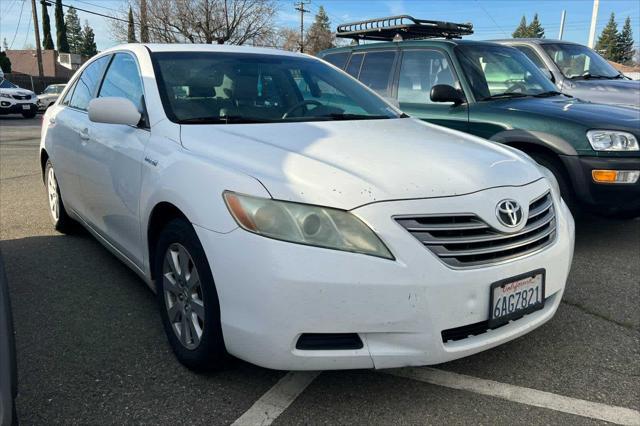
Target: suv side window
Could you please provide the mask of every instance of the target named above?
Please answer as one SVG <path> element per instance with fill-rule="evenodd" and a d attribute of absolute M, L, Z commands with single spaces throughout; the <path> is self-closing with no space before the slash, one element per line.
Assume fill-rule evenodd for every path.
<path fill-rule="evenodd" d="M 370 52 L 366 53 L 361 68 L 359 76 L 359 80 L 368 87 L 383 96 L 388 96 L 389 88 L 389 83 L 392 74 L 396 53 L 395 51 L 381 51 L 377 52 Z"/>
<path fill-rule="evenodd" d="M 137 107 L 140 112 L 144 111 L 142 102 L 143 92 L 141 81 L 136 61 L 130 54 L 122 53 L 117 53 L 109 66 L 104 78 L 98 97 L 122 97 L 128 99 Z"/>
<path fill-rule="evenodd" d="M 541 70 L 547 70 L 546 66 L 542 60 L 534 50 L 534 49 L 528 46 L 520 45 L 514 45 L 514 47 L 522 52 L 529 59 Z"/>
<path fill-rule="evenodd" d="M 358 78 L 358 76 L 360 72 L 361 65 L 363 60 L 364 54 L 360 53 L 356 54 L 353 54 L 346 70 L 346 72 L 355 78 Z"/>
<path fill-rule="evenodd" d="M 108 63 L 111 56 L 104 56 L 97 59 L 87 66 L 78 80 L 75 86 L 71 100 L 69 104 L 71 107 L 86 111 L 90 100 L 94 98 L 105 68 Z"/>
<path fill-rule="evenodd" d="M 343 70 L 346 64 L 349 58 L 350 52 L 339 52 L 341 53 L 326 54 L 322 59 Z"/>
<path fill-rule="evenodd" d="M 405 50 L 403 54 L 398 85 L 398 103 L 407 103 L 431 104 L 430 93 L 432 87 L 439 84 L 445 84 L 460 89 L 460 85 L 445 54 L 439 51 L 433 50 Z"/>

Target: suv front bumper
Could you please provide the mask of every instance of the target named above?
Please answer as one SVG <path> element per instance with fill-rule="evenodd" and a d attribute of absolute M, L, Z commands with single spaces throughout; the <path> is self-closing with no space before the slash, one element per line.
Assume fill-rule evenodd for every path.
<path fill-rule="evenodd" d="M 32 113 L 37 112 L 38 108 L 37 104 L 31 100 L 27 101 L 18 101 L 6 98 L 0 98 L 0 114 L 15 114 Z"/>
<path fill-rule="evenodd" d="M 566 206 L 559 198 L 554 200 L 556 215 L 556 237 L 552 244 L 540 251 L 506 262 L 479 267 L 455 269 L 446 265 L 393 219 L 393 215 L 473 211 L 486 221 L 495 221 L 495 205 L 502 198 L 533 199 L 548 190 L 547 182 L 543 179 L 522 187 L 503 187 L 455 197 L 374 203 L 354 210 L 355 214 L 372 227 L 394 254 L 395 260 L 295 244 L 262 237 L 240 229 L 224 234 L 211 231 L 194 225 L 210 264 L 220 300 L 222 329 L 227 350 L 239 358 L 267 368 L 290 370 L 382 368 L 437 364 L 473 354 L 501 344 L 527 333 L 552 318 L 560 303 L 573 256 L 574 222 Z M 546 270 L 545 307 L 501 327 L 458 340 L 445 342 L 441 332 L 486 321 L 489 314 L 490 283 L 540 269 Z M 364 344 L 361 349 L 318 350 L 296 349 L 299 337 L 306 333 L 356 333 Z"/>
<path fill-rule="evenodd" d="M 640 157 L 598 157 L 564 156 L 562 157 L 571 177 L 574 189 L 579 201 L 595 212 L 607 214 L 623 213 L 640 215 L 640 180 L 635 183 L 595 183 L 592 177 L 592 170 L 640 170 Z"/>

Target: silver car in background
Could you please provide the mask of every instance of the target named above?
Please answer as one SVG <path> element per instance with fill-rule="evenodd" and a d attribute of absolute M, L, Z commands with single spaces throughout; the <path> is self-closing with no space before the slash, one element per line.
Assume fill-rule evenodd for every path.
<path fill-rule="evenodd" d="M 592 102 L 640 108 L 640 81 L 630 80 L 618 71 L 606 60 L 595 51 L 581 44 L 558 40 L 542 39 L 508 39 L 495 42 L 514 47 L 521 51 L 550 77 L 562 92 L 583 100 Z"/>
<path fill-rule="evenodd" d="M 38 100 L 37 102 L 39 110 L 46 110 L 49 106 L 53 105 L 60 95 L 66 86 L 66 84 L 51 84 L 46 87 L 42 94 L 38 95 Z"/>

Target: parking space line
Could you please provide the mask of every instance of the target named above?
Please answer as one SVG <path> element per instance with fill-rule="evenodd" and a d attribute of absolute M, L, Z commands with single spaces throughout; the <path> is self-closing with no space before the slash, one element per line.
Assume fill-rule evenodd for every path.
<path fill-rule="evenodd" d="M 573 398 L 537 390 L 474 377 L 427 367 L 408 368 L 384 371 L 384 373 L 454 389 L 463 390 L 525 404 L 604 421 L 625 425 L 640 425 L 640 412 L 636 410 Z"/>
<path fill-rule="evenodd" d="M 300 372 L 289 372 L 275 385 L 270 389 L 261 397 L 240 417 L 231 426 L 265 426 L 269 425 L 287 408 L 292 404 L 295 400 L 318 375 L 320 372 L 312 371 L 304 371 Z"/>

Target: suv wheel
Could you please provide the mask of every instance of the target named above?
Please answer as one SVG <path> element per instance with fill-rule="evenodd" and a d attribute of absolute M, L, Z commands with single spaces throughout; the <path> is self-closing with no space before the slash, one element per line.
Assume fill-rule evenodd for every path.
<path fill-rule="evenodd" d="M 170 222 L 161 232 L 155 251 L 154 272 L 158 301 L 163 325 L 170 344 L 179 361 L 188 368 L 196 370 L 216 370 L 225 367 L 228 362 L 228 357 L 225 349 L 220 320 L 220 308 L 216 289 L 211 271 L 204 250 L 191 225 L 185 220 L 177 219 Z"/>
<path fill-rule="evenodd" d="M 50 160 L 47 160 L 45 168 L 45 184 L 49 208 L 49 217 L 55 229 L 60 232 L 67 233 L 72 230 L 73 220 L 68 215 L 65 209 L 60 193 L 60 189 L 58 185 L 53 166 Z"/>

